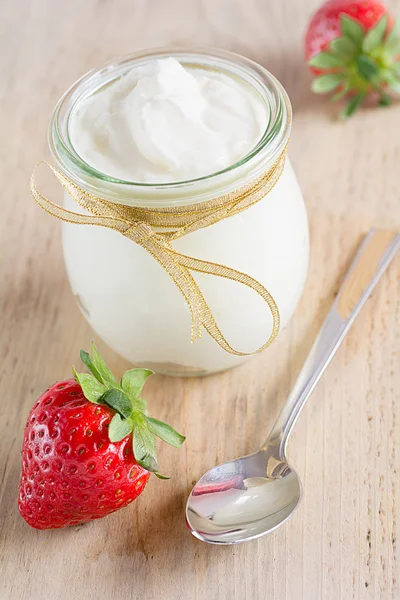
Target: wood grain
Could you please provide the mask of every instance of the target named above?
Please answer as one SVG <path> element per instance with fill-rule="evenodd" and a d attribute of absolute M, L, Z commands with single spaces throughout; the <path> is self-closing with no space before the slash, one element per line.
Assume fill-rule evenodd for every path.
<path fill-rule="evenodd" d="M 309 92 L 309 77 L 302 63 L 302 40 L 307 21 L 320 0 L 191 0 L 68 0 L 2 0 L 0 7 L 1 78 L 0 83 L 0 210 L 0 600 L 82 600 L 88 598 L 126 600 L 234 600 L 272 598 L 291 600 L 394 600 L 399 597 L 396 535 L 399 488 L 399 260 L 393 261 L 301 416 L 290 441 L 289 454 L 304 483 L 304 497 L 300 508 L 287 525 L 266 538 L 234 548 L 212 547 L 195 540 L 187 531 L 183 517 L 186 497 L 194 481 L 214 463 L 253 450 L 263 440 L 291 386 L 361 238 L 371 226 L 399 229 L 400 104 L 389 109 L 365 110 L 346 123 L 333 120 L 334 107 Z M 32 531 L 19 516 L 16 504 L 22 431 L 32 401 L 53 381 L 66 377 L 92 335 L 71 297 L 63 265 L 58 225 L 33 204 L 27 188 L 32 165 L 47 156 L 46 129 L 51 111 L 60 94 L 83 72 L 115 56 L 141 48 L 169 44 L 217 46 L 242 53 L 268 67 L 286 86 L 293 102 L 295 115 L 290 154 L 306 199 L 311 227 L 311 264 L 305 293 L 293 321 L 268 351 L 232 372 L 199 380 L 155 378 L 146 390 L 153 412 L 187 434 L 186 448 L 180 452 L 163 446 L 161 469 L 174 475 L 167 483 L 152 478 L 144 495 L 129 508 L 106 519 L 68 530 L 49 532 Z M 120 375 L 126 365 L 102 345 L 106 358 Z M 390 7 L 400 15 L 400 0 L 392 0 Z"/>

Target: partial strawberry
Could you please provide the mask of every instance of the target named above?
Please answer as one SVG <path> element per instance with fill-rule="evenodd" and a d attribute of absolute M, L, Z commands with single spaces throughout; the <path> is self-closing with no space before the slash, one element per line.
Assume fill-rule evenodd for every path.
<path fill-rule="evenodd" d="M 103 517 L 129 504 L 143 491 L 151 471 L 159 477 L 154 435 L 179 448 L 186 439 L 168 425 L 149 416 L 146 407 L 146 401 L 141 397 L 143 386 L 153 371 L 145 369 L 132 369 L 126 372 L 119 383 L 92 344 L 92 358 L 87 352 L 81 351 L 82 360 L 92 373 L 75 373 L 75 378 L 55 384 L 42 395 L 32 409 L 26 423 L 22 452 L 22 468 L 19 497 L 19 511 L 28 524 L 37 529 L 48 529 L 69 526 Z"/>
<path fill-rule="evenodd" d="M 313 16 L 309 25 L 305 40 L 305 57 L 315 77 L 312 86 L 313 91 L 317 93 L 335 92 L 332 98 L 333 102 L 347 96 L 348 102 L 342 114 L 344 118 L 350 116 L 369 96 L 377 97 L 380 105 L 387 105 L 392 102 L 388 91 L 400 92 L 400 33 L 399 28 L 382 3 L 376 0 L 329 0 Z"/>

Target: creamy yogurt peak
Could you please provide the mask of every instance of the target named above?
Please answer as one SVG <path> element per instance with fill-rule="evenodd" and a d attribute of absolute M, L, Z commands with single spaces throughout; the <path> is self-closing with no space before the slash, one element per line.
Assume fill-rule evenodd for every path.
<path fill-rule="evenodd" d="M 269 113 L 265 101 L 251 85 L 242 80 L 216 70 L 183 67 L 177 60 L 172 58 L 151 61 L 147 65 L 135 68 L 111 84 L 102 88 L 92 95 L 78 103 L 69 120 L 69 133 L 72 145 L 83 160 L 96 169 L 112 177 L 142 183 L 161 183 L 187 180 L 212 174 L 237 162 L 255 147 L 266 129 Z"/>

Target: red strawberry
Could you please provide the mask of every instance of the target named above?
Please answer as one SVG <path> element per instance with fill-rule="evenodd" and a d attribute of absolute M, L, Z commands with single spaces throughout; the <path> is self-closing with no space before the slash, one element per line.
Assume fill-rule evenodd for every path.
<path fill-rule="evenodd" d="M 20 513 L 29 525 L 38 529 L 58 528 L 76 524 L 103 517 L 133 501 L 143 491 L 151 472 L 158 469 L 155 451 L 154 434 L 177 448 L 186 439 L 169 426 L 147 415 L 146 404 L 141 394 L 144 383 L 152 372 L 144 369 L 133 369 L 126 372 L 119 384 L 98 353 L 93 344 L 91 359 L 88 353 L 81 351 L 81 357 L 93 374 L 75 373 L 75 378 L 55 384 L 42 395 L 32 409 L 26 423 L 22 452 L 22 470 L 20 483 L 19 504 Z"/>
<path fill-rule="evenodd" d="M 390 97 L 387 93 L 388 88 L 400 94 L 400 41 L 398 28 L 382 3 L 377 0 L 329 0 L 314 14 L 309 25 L 305 40 L 305 57 L 315 77 L 312 86 L 313 92 L 320 93 L 336 92 L 332 99 L 337 100 L 345 96 L 351 98 L 343 112 L 344 117 L 350 116 L 364 101 L 370 95 L 377 96 L 381 105 L 390 104 Z"/>

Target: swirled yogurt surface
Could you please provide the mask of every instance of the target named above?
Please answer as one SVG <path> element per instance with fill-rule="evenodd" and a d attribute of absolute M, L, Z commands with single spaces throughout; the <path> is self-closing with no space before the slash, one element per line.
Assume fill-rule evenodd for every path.
<path fill-rule="evenodd" d="M 172 58 L 154 60 L 143 66 L 134 68 L 125 75 L 80 102 L 70 115 L 69 124 L 70 140 L 76 151 L 86 163 L 105 174 L 115 178 L 142 183 L 162 183 L 182 181 L 209 175 L 225 168 L 240 160 L 254 148 L 261 138 L 266 128 L 269 115 L 265 101 L 254 88 L 243 80 L 218 71 L 183 67 L 176 59 Z"/>

